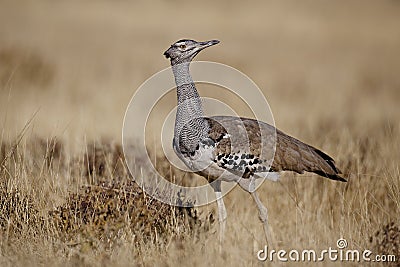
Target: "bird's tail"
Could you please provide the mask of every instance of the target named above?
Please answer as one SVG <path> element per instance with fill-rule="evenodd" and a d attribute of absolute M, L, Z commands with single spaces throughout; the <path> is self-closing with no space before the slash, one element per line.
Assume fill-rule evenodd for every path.
<path fill-rule="evenodd" d="M 329 172 L 324 171 L 325 168 L 311 170 L 311 172 L 315 173 L 321 176 L 326 177 L 330 179 L 339 181 L 343 182 L 347 182 L 347 180 L 340 176 L 341 172 L 337 167 L 335 164 L 335 162 L 331 157 L 320 150 L 313 147 L 312 146 L 313 152 L 314 152 L 325 161 L 326 164 L 330 166 L 331 171 Z"/>
<path fill-rule="evenodd" d="M 340 176 L 341 172 L 337 167 L 334 160 L 331 157 L 320 150 L 312 146 L 306 144 L 297 139 L 277 130 L 277 143 L 275 157 L 272 165 L 272 169 L 277 171 L 282 170 L 293 171 L 299 173 L 303 173 L 304 171 L 311 172 L 330 179 L 345 182 L 347 180 Z"/>

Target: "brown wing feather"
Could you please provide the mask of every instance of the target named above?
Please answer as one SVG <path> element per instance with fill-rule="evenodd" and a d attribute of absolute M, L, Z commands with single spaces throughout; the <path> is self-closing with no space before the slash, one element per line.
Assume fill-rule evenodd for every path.
<path fill-rule="evenodd" d="M 223 153 L 227 154 L 234 153 L 249 153 L 257 157 L 262 157 L 261 150 L 263 150 L 266 162 L 271 156 L 270 150 L 272 152 L 275 139 L 275 129 L 276 131 L 276 148 L 274 158 L 271 167 L 271 171 L 293 171 L 299 173 L 306 171 L 315 173 L 321 176 L 340 181 L 347 181 L 339 176 L 340 172 L 332 158 L 323 152 L 288 135 L 266 123 L 257 121 L 253 119 L 224 116 L 217 116 L 209 118 L 210 128 L 209 134 L 211 139 L 218 141 L 217 153 Z M 232 136 L 229 138 L 221 138 L 228 133 Z M 263 145 L 261 145 L 261 139 L 263 139 Z"/>
<path fill-rule="evenodd" d="M 275 171 L 286 170 L 302 173 L 305 171 L 312 172 L 324 177 L 345 182 L 347 181 L 339 175 L 341 172 L 336 166 L 334 160 L 328 155 L 316 148 L 306 144 L 297 139 L 285 134 L 279 130 L 277 130 L 277 145 L 274 160 L 271 169 Z"/>

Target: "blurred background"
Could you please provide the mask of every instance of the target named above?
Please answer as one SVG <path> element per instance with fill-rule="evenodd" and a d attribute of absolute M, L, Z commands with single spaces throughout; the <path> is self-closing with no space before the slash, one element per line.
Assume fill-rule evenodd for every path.
<path fill-rule="evenodd" d="M 53 135 L 73 141 L 89 138 L 107 137 L 120 141 L 124 112 L 134 91 L 150 76 L 169 65 L 162 53 L 175 41 L 182 38 L 191 38 L 197 40 L 220 39 L 220 44 L 198 55 L 197 60 L 209 60 L 227 64 L 247 74 L 262 89 L 270 104 L 278 127 L 289 133 L 300 136 L 317 122 L 336 123 L 342 128 L 357 122 L 366 123 L 382 120 L 385 124 L 398 121 L 400 93 L 400 1 L 291 1 L 253 1 L 245 4 L 241 1 L 204 1 L 192 3 L 181 1 L 4 1 L 0 1 L 0 125 L 3 139 L 13 138 L 35 113 L 32 132 L 39 135 Z M 174 97 L 168 105 L 175 105 Z"/>
<path fill-rule="evenodd" d="M 314 0 L 256 1 L 184 1 L 26 0 L 0 0 L 0 266 L 50 265 L 125 266 L 134 264 L 147 266 L 254 265 L 257 251 L 265 246 L 257 211 L 250 196 L 242 190 L 233 190 L 226 197 L 228 217 L 224 253 L 219 250 L 215 204 L 204 206 L 193 217 L 195 224 L 190 226 L 188 222 L 169 224 L 177 218 L 174 208 L 146 199 L 125 169 L 121 141 L 123 118 L 131 97 L 144 81 L 170 64 L 162 53 L 174 42 L 183 38 L 199 40 L 219 39 L 221 43 L 199 54 L 195 59 L 219 62 L 233 67 L 249 76 L 259 87 L 268 100 L 278 128 L 326 152 L 335 159 L 349 183 L 337 183 L 308 174 L 284 173 L 278 183 L 265 182 L 258 190 L 262 200 L 269 209 L 270 223 L 279 243 L 274 249 L 313 248 L 324 249 L 334 247 L 338 238 L 346 238 L 350 248 L 369 249 L 375 253 L 400 255 L 399 217 L 400 213 L 400 120 L 400 1 L 384 0 L 318 1 Z M 189 180 L 190 175 L 177 171 L 162 157 L 150 154 L 158 170 L 171 180 Z M 158 110 L 168 113 L 176 104 L 175 92 L 169 92 L 153 115 L 155 123 L 159 119 Z M 240 102 L 224 91 L 204 88 L 202 95 L 210 94 L 237 107 Z M 244 108 L 238 110 L 239 115 L 247 114 Z M 157 223 L 165 223 L 168 227 L 156 227 Z M 143 161 L 137 161 L 138 168 L 143 168 Z M 21 130 L 32 119 L 25 131 Z M 253 109 L 266 109 L 262 106 Z"/>

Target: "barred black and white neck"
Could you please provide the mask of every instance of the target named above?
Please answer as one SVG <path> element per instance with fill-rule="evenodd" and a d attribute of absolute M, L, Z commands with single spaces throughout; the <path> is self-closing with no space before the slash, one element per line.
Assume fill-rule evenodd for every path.
<path fill-rule="evenodd" d="M 197 91 L 196 87 L 190 74 L 190 63 L 195 56 L 203 49 L 219 42 L 215 40 L 204 42 L 198 42 L 191 40 L 184 39 L 177 42 L 170 47 L 164 54 L 168 59 L 170 57 L 172 69 L 177 87 L 177 98 L 178 102 L 174 134 L 174 148 L 179 150 L 181 154 L 193 155 L 198 148 L 200 143 L 208 138 L 209 125 L 204 115 L 201 99 Z"/>
<path fill-rule="evenodd" d="M 208 136 L 209 128 L 209 123 L 205 120 L 201 99 L 198 93 L 189 71 L 190 62 L 184 62 L 186 63 L 172 64 L 172 68 L 177 86 L 177 101 L 178 103 L 175 124 L 174 139 L 174 145 L 179 149 L 181 153 L 192 154 L 198 148 L 198 144 Z"/>

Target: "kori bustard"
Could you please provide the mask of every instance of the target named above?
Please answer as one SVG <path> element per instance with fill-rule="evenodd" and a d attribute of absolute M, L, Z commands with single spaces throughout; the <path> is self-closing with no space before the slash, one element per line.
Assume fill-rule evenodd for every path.
<path fill-rule="evenodd" d="M 169 58 L 177 87 L 177 98 L 178 102 L 173 141 L 173 148 L 178 157 L 192 170 L 207 179 L 216 194 L 220 227 L 220 241 L 223 237 L 227 215 L 221 191 L 221 181 L 236 182 L 246 191 L 250 193 L 258 207 L 259 217 L 263 224 L 267 242 L 271 241 L 268 220 L 267 209 L 260 200 L 255 188 L 255 179 L 262 178 L 277 180 L 279 171 L 293 171 L 298 173 L 311 172 L 330 179 L 346 182 L 345 178 L 339 177 L 340 172 L 332 158 L 323 152 L 288 135 L 268 124 L 254 119 L 226 116 L 204 117 L 201 99 L 189 71 L 189 65 L 193 58 L 203 49 L 218 44 L 218 40 L 202 42 L 184 39 L 173 44 L 164 53 L 165 57 Z"/>

